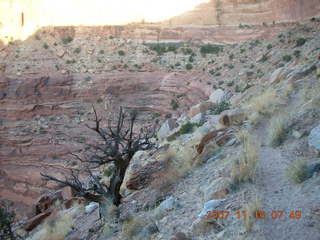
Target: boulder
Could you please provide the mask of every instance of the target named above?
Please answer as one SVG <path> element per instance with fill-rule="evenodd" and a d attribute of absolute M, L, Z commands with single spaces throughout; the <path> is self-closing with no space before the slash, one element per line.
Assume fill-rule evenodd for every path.
<path fill-rule="evenodd" d="M 242 109 L 233 109 L 231 110 L 227 110 L 221 113 L 219 119 L 219 123 L 226 127 L 230 127 L 229 126 L 243 123 L 244 120 L 246 120 L 248 112 Z"/>
<path fill-rule="evenodd" d="M 53 193 L 43 194 L 45 195 L 40 196 L 35 205 L 35 214 L 37 215 L 46 211 L 52 207 L 56 201 L 63 201 L 62 190 L 59 190 Z"/>
<path fill-rule="evenodd" d="M 165 121 L 160 128 L 157 134 L 157 137 L 161 140 L 162 140 L 169 136 L 172 130 L 176 128 L 177 126 L 178 128 L 178 126 L 177 122 L 173 119 L 169 119 Z"/>
<path fill-rule="evenodd" d="M 271 75 L 270 77 L 269 84 L 272 85 L 276 84 L 283 80 L 284 80 L 287 75 L 287 69 L 283 67 L 276 69 Z"/>
<path fill-rule="evenodd" d="M 209 217 L 208 216 L 208 212 L 211 211 L 220 211 L 224 210 L 222 209 L 217 208 L 223 203 L 224 199 L 214 199 L 216 200 L 211 200 L 206 202 L 204 205 L 203 209 L 202 210 L 198 216 L 198 217 L 203 218 Z"/>
<path fill-rule="evenodd" d="M 144 166 L 132 172 L 125 184 L 126 188 L 130 190 L 139 190 L 144 188 L 150 184 L 153 180 L 157 178 L 160 172 L 165 169 L 166 165 L 163 161 L 152 161 L 154 162 L 150 162 Z"/>
<path fill-rule="evenodd" d="M 96 209 L 99 208 L 99 204 L 96 202 L 90 202 L 89 204 L 85 206 L 85 212 L 88 214 L 92 212 Z"/>
<path fill-rule="evenodd" d="M 204 136 L 202 138 L 200 142 L 196 147 L 198 154 L 200 154 L 203 152 L 204 148 L 210 141 L 214 140 L 217 145 L 219 146 L 223 146 L 227 141 L 231 139 L 232 133 L 228 131 L 225 129 L 221 129 L 219 130 L 215 130 L 211 131 Z"/>
<path fill-rule="evenodd" d="M 167 212 L 171 211 L 181 206 L 180 205 L 178 201 L 178 200 L 171 196 L 171 197 L 162 202 L 159 206 L 155 209 L 154 216 L 156 219 L 160 219 L 164 217 L 165 216 Z"/>
<path fill-rule="evenodd" d="M 194 106 L 189 110 L 188 115 L 189 118 L 193 118 L 195 116 L 200 113 L 204 113 L 205 112 L 215 106 L 214 105 L 212 102 L 203 102 L 199 104 Z"/>
<path fill-rule="evenodd" d="M 214 104 L 217 104 L 223 101 L 224 99 L 225 101 L 225 93 L 222 89 L 218 89 L 214 91 L 210 96 L 208 101 Z"/>
<path fill-rule="evenodd" d="M 153 170 L 150 169 L 150 165 L 152 165 L 152 163 L 156 161 L 156 160 L 150 157 L 147 151 L 139 151 L 137 152 L 136 152 L 132 159 L 131 158 L 130 164 L 126 172 L 123 182 L 121 186 L 121 192 L 125 192 L 128 188 L 127 187 L 128 184 L 132 190 L 135 190 L 143 187 L 139 185 L 141 184 L 144 186 L 144 183 L 148 185 L 150 178 L 149 180 L 146 176 L 145 178 L 144 175 L 149 173 Z"/>
<path fill-rule="evenodd" d="M 320 151 L 320 125 L 312 129 L 309 135 L 308 139 L 308 143 L 311 147 L 315 148 L 319 153 Z"/>

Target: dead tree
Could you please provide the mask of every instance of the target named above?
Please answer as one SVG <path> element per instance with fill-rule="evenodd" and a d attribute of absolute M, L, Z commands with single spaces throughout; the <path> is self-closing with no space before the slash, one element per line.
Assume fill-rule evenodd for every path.
<path fill-rule="evenodd" d="M 93 107 L 94 120 L 93 118 L 94 126 L 86 125 L 86 126 L 97 134 L 99 142 L 92 144 L 85 144 L 88 148 L 86 152 L 80 156 L 79 154 L 71 153 L 72 156 L 86 165 L 85 170 L 90 175 L 94 182 L 94 188 L 85 188 L 77 176 L 72 173 L 71 177 L 61 180 L 48 175 L 42 174 L 46 179 L 57 182 L 61 184 L 69 186 L 73 189 L 80 195 L 86 198 L 91 199 L 97 197 L 110 197 L 115 205 L 118 206 L 121 200 L 120 189 L 124 179 L 126 171 L 132 158 L 137 151 L 150 149 L 154 145 L 149 141 L 155 134 L 155 127 L 151 128 L 140 128 L 140 131 L 136 132 L 134 126 L 137 119 L 137 112 L 125 113 L 121 107 L 116 121 L 112 121 L 112 119 L 107 119 L 106 121 L 98 116 L 96 109 Z M 98 167 L 109 163 L 113 163 L 115 168 L 112 174 L 109 187 L 103 184 L 92 174 L 90 169 Z"/>

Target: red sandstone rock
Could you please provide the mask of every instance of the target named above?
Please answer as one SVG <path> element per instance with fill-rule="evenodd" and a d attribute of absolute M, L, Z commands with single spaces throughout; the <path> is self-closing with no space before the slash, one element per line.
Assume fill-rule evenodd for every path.
<path fill-rule="evenodd" d="M 60 190 L 53 193 L 50 193 L 42 195 L 38 200 L 35 205 L 36 206 L 35 208 L 36 212 L 35 214 L 37 215 L 46 211 L 51 208 L 56 201 L 63 201 L 62 190 Z"/>

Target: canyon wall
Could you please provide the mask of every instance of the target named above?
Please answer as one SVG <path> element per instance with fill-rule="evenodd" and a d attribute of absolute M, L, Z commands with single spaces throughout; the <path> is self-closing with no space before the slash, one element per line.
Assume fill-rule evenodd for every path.
<path fill-rule="evenodd" d="M 198 6 L 196 9 L 175 17 L 166 22 L 173 25 L 216 25 L 223 26 L 232 25 L 247 24 L 251 25 L 264 23 L 301 21 L 314 16 L 318 16 L 320 13 L 320 0 L 212 0 L 208 3 L 204 3 Z"/>

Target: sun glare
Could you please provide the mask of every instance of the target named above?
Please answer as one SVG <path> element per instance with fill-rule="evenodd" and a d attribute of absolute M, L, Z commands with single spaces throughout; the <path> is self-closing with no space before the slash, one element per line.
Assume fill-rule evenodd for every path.
<path fill-rule="evenodd" d="M 23 35 L 28 36 L 33 31 L 40 27 L 45 26 L 83 25 L 107 25 L 126 24 L 132 22 L 158 22 L 180 14 L 186 11 L 191 10 L 199 4 L 204 2 L 208 2 L 209 0 L 116 0 L 0 0 L 0 37 L 15 36 L 13 37 L 23 39 Z"/>

